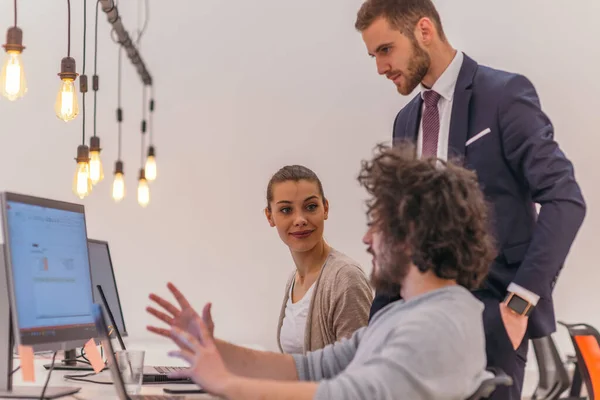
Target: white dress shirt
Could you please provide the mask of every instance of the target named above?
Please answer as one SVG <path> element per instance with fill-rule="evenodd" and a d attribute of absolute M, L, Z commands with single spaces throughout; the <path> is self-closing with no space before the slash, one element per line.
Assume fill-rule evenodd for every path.
<path fill-rule="evenodd" d="M 449 135 L 451 115 L 455 88 L 464 57 L 461 51 L 458 50 L 453 60 L 431 88 L 427 88 L 421 84 L 420 87 L 421 91 L 420 96 L 424 98 L 423 93 L 429 90 L 437 92 L 440 96 L 438 103 L 438 107 L 440 122 L 440 129 L 438 139 L 437 157 L 445 161 L 448 155 Z M 417 148 L 419 158 L 422 154 L 423 140 L 423 127 L 421 122 L 419 125 Z M 425 103 L 423 102 L 421 116 L 424 112 Z"/>
<path fill-rule="evenodd" d="M 439 94 L 438 108 L 440 121 L 440 129 L 438 139 L 437 157 L 443 160 L 447 160 L 448 156 L 449 138 L 453 99 L 456 85 L 463 62 L 464 56 L 461 51 L 457 51 L 455 56 L 447 68 L 436 81 L 431 88 L 427 88 L 423 85 L 420 86 L 421 91 L 420 95 L 424 99 L 423 93 L 429 90 L 433 90 Z M 540 296 L 514 283 L 510 283 L 507 290 L 520 296 L 535 306 L 539 300 Z M 421 157 L 423 145 L 423 127 L 421 122 L 419 125 L 417 144 L 417 151 L 418 157 Z M 423 101 L 421 116 L 424 112 L 425 103 Z"/>

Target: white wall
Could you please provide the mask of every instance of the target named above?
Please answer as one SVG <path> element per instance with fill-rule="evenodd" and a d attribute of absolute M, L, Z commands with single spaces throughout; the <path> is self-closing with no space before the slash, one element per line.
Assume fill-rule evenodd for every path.
<path fill-rule="evenodd" d="M 218 334 L 229 339 L 274 348 L 276 322 L 285 280 L 293 265 L 288 253 L 262 215 L 266 182 L 274 171 L 285 163 L 303 163 L 320 174 L 332 207 L 325 234 L 332 245 L 358 259 L 369 273 L 371 267 L 360 241 L 364 226 L 363 192 L 354 181 L 361 162 L 377 142 L 389 139 L 393 116 L 406 102 L 385 79 L 379 77 L 352 25 L 361 0 L 308 1 L 296 2 L 276 0 L 223 2 L 216 0 L 171 2 L 151 0 L 151 18 L 141 51 L 155 79 L 157 108 L 155 123 L 160 178 L 152 186 L 151 206 L 142 210 L 135 201 L 135 183 L 140 164 L 139 123 L 141 112 L 141 84 L 131 65 L 124 64 L 124 153 L 128 195 L 122 204 L 114 204 L 109 195 L 116 150 L 116 46 L 110 40 L 105 15 L 100 15 L 99 72 L 101 79 L 98 128 L 102 143 L 107 178 L 85 201 L 90 237 L 110 240 L 129 329 L 134 336 L 145 335 L 147 294 L 155 290 L 162 292 L 167 279 L 177 283 L 196 305 L 213 300 Z M 582 0 L 575 4 L 537 0 L 492 2 L 470 0 L 438 0 L 438 5 L 450 40 L 481 63 L 525 74 L 533 81 L 556 128 L 556 137 L 574 165 L 590 210 L 556 289 L 557 317 L 567 321 L 587 321 L 600 327 L 597 300 L 594 241 L 600 216 L 596 213 L 599 191 L 593 187 L 595 150 L 598 146 L 600 48 L 594 44 L 600 33 L 595 17 L 600 11 L 599 2 Z M 19 24 L 23 29 L 29 94 L 16 104 L 0 99 L 0 188 L 76 202 L 71 190 L 76 145 L 81 141 L 81 117 L 67 125 L 53 115 L 53 104 L 59 84 L 57 74 L 66 46 L 66 2 L 20 0 Z M 82 5 L 73 1 L 72 53 L 82 69 Z M 136 1 L 122 2 L 121 11 L 126 26 L 132 30 L 137 26 Z M 0 31 L 12 24 L 12 1 L 0 2 Z M 91 76 L 93 3 L 89 2 L 87 73 Z M 568 339 L 560 329 L 559 345 L 570 352 Z"/>

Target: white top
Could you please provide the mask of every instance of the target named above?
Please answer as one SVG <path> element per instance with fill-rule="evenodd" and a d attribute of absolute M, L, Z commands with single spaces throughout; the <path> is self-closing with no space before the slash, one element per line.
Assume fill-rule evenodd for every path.
<path fill-rule="evenodd" d="M 437 92 L 440 96 L 438 103 L 438 107 L 440 123 L 440 127 L 438 139 L 437 157 L 443 160 L 447 160 L 448 151 L 450 123 L 452 111 L 453 99 L 455 89 L 459 73 L 463 63 L 464 55 L 458 50 L 453 60 L 431 88 L 427 88 L 421 84 L 421 95 L 424 99 L 423 93 L 430 90 Z M 423 138 L 422 120 L 419 126 L 417 149 L 418 156 L 420 157 L 422 153 L 423 142 Z M 422 104 L 422 114 L 424 111 L 425 103 Z"/>
<path fill-rule="evenodd" d="M 312 294 L 314 287 L 314 282 L 303 297 L 297 303 L 292 303 L 292 294 L 295 283 L 291 285 L 288 301 L 286 302 L 285 314 L 281 328 L 280 339 L 281 346 L 285 354 L 302 354 L 304 351 L 304 341 L 307 317 L 311 302 Z"/>

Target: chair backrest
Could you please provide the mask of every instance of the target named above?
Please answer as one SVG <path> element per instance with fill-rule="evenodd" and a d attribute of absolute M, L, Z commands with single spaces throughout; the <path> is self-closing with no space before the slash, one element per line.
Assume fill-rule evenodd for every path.
<path fill-rule="evenodd" d="M 586 387 L 588 398 L 592 400 L 596 399 L 596 394 L 600 394 L 600 335 L 598 331 L 590 325 L 584 324 L 572 324 L 574 325 L 562 324 L 567 327 L 574 346 L 577 358 L 578 368 L 581 374 Z"/>
<path fill-rule="evenodd" d="M 496 368 L 488 368 L 488 371 L 492 372 L 495 376 L 484 381 L 482 383 L 474 394 L 470 396 L 467 400 L 478 400 L 487 399 L 495 391 L 498 386 L 511 386 L 513 383 L 513 379 L 501 370 Z"/>
<path fill-rule="evenodd" d="M 561 358 L 552 336 L 541 337 L 543 338 L 532 339 L 532 343 L 538 367 L 539 375 L 538 385 L 531 398 L 533 400 L 554 400 L 559 399 L 561 394 L 569 388 L 570 380 L 567 371 Z"/>

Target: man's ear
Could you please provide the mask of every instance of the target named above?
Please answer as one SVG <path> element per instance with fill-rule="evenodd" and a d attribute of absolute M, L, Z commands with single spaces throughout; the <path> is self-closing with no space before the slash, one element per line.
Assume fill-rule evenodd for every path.
<path fill-rule="evenodd" d="M 422 46 L 427 47 L 431 44 L 435 36 L 439 34 L 436 28 L 434 23 L 427 17 L 422 17 L 417 23 L 414 31 L 414 35 L 417 40 Z"/>
<path fill-rule="evenodd" d="M 273 227 L 275 226 L 275 222 L 274 224 L 272 213 L 271 210 L 267 207 L 264 209 L 265 215 L 268 221 L 270 226 Z"/>

